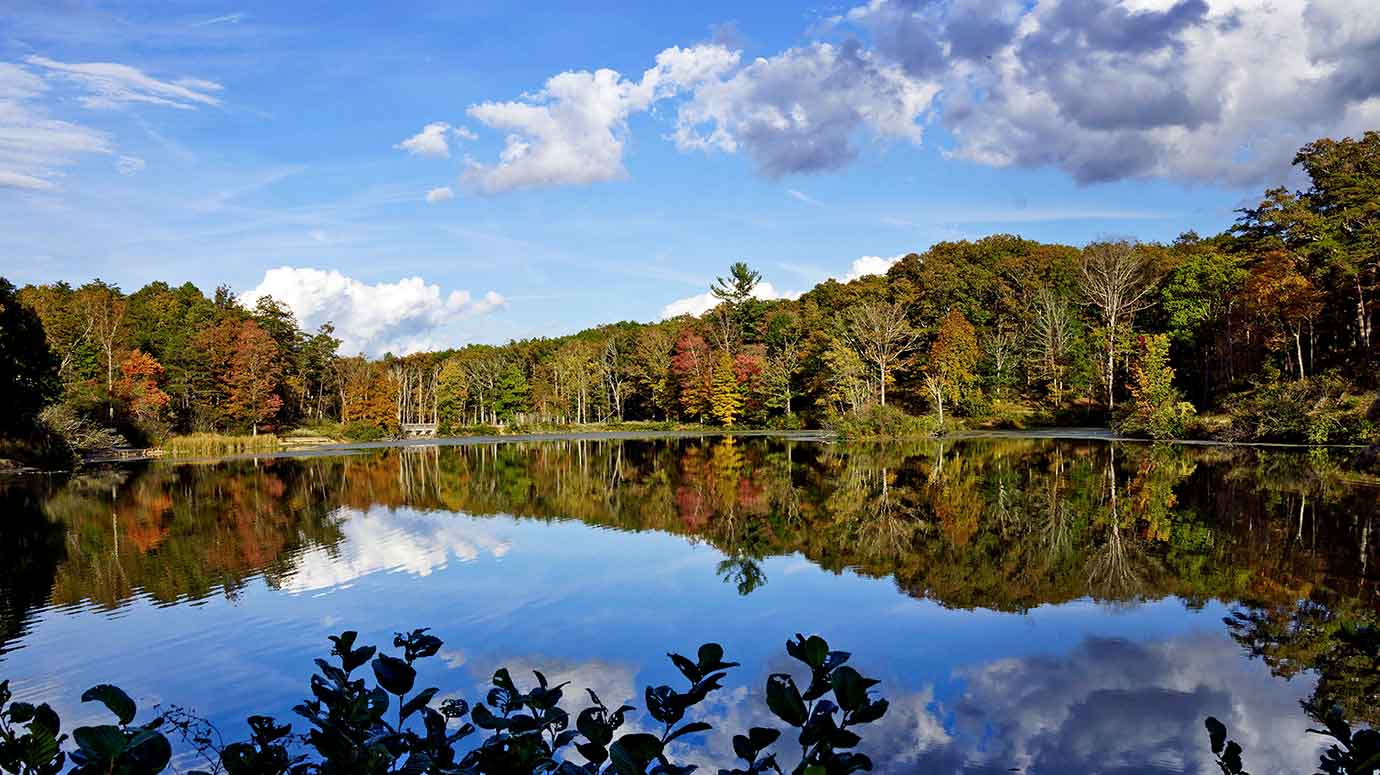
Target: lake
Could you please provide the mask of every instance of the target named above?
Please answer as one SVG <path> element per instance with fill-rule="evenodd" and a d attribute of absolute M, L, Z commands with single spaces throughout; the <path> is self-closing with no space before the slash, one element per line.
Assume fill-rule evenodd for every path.
<path fill-rule="evenodd" d="M 879 686 L 892 705 L 861 746 L 883 772 L 1216 772 L 1202 720 L 1211 714 L 1225 721 L 1252 771 L 1313 771 L 1321 742 L 1299 702 L 1312 698 L 1342 704 L 1356 720 L 1372 721 L 1375 680 L 1316 659 L 1337 622 L 1372 618 L 1377 610 L 1373 525 L 1379 491 L 1326 453 L 1218 447 L 1164 447 L 1099 440 L 1002 438 L 907 444 L 844 444 L 789 438 L 687 437 L 405 446 L 347 453 L 189 464 L 140 463 L 60 477 L 22 477 L 1 481 L 0 670 L 20 699 L 50 701 L 70 725 L 104 719 L 103 711 L 77 702 L 84 688 L 107 680 L 123 687 L 147 709 L 160 702 L 191 706 L 236 736 L 252 712 L 290 720 L 328 635 L 355 628 L 364 642 L 388 646 L 394 632 L 429 626 L 446 644 L 418 681 L 475 700 L 500 666 L 528 685 L 532 669 L 641 708 L 643 687 L 680 679 L 664 654 L 716 640 L 740 663 L 701 714 L 716 730 L 677 742 L 687 761 L 729 767 L 731 734 L 771 721 L 761 697 L 767 674 L 794 669 L 782 646 L 796 632 L 821 634 Z"/>

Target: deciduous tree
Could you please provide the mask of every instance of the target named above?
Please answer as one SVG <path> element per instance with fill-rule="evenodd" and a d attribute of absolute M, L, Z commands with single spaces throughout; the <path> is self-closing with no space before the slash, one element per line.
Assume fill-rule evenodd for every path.
<path fill-rule="evenodd" d="M 120 364 L 121 377 L 116 385 L 116 395 L 124 404 L 128 412 L 143 425 L 147 426 L 162 420 L 171 401 L 170 396 L 159 387 L 165 372 L 163 367 L 156 359 L 136 348 Z"/>
<path fill-rule="evenodd" d="M 717 422 L 730 428 L 740 416 L 743 408 L 743 397 L 735 373 L 733 360 L 725 351 L 718 354 L 713 371 L 710 401 L 712 415 Z"/>
<path fill-rule="evenodd" d="M 1108 410 L 1113 410 L 1115 405 L 1115 380 L 1118 333 L 1120 327 L 1132 325 L 1135 314 L 1151 305 L 1153 300 L 1149 257 L 1138 245 L 1123 241 L 1090 244 L 1083 250 L 1080 265 L 1080 286 L 1088 302 L 1096 307 L 1103 322 L 1106 334 L 1105 385 Z"/>
<path fill-rule="evenodd" d="M 259 425 L 275 416 L 282 407 L 282 399 L 276 394 L 282 374 L 282 366 L 279 360 L 279 350 L 272 337 L 253 320 L 243 323 L 236 345 L 236 350 L 229 380 L 229 409 L 232 416 L 250 425 L 252 434 L 257 435 Z"/>
<path fill-rule="evenodd" d="M 844 314 L 844 323 L 847 336 L 862 357 L 877 369 L 879 398 L 880 405 L 885 405 L 887 384 L 905 356 L 913 350 L 921 336 L 907 320 L 906 310 L 900 303 L 865 300 L 853 306 Z"/>
<path fill-rule="evenodd" d="M 951 309 L 941 323 L 935 341 L 931 347 L 924 370 L 925 382 L 942 427 L 945 401 L 957 401 L 962 392 L 974 379 L 973 371 L 981 356 L 974 328 L 958 309 Z"/>

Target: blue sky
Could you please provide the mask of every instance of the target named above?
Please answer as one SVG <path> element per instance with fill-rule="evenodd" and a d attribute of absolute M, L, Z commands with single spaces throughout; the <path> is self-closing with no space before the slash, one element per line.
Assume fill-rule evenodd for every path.
<path fill-rule="evenodd" d="M 942 241 L 1005 232 L 1078 244 L 1109 234 L 1164 241 L 1187 229 L 1217 232 L 1268 183 L 1297 182 L 1287 164 L 1294 148 L 1314 137 L 1380 127 L 1380 26 L 1362 0 L 1271 0 L 1228 0 L 875 0 L 819 6 L 778 3 L 485 3 L 62 3 L 12 1 L 0 19 L 0 273 L 19 283 L 104 278 L 130 290 L 156 279 L 284 296 L 309 324 L 335 318 L 351 348 L 374 352 L 564 333 L 614 319 L 656 320 L 671 303 L 699 294 L 729 262 L 744 259 L 765 273 L 768 295 L 803 291 L 827 276 L 845 277 L 863 256 L 892 257 Z"/>

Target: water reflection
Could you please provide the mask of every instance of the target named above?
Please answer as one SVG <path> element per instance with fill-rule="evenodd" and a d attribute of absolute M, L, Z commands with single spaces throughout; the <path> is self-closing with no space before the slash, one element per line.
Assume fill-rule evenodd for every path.
<path fill-rule="evenodd" d="M 365 455 L 118 468 L 65 480 L 19 479 L 1 484 L 0 541 L 18 562 L 0 563 L 0 671 L 31 693 L 62 686 L 74 698 L 86 684 L 120 677 L 94 668 L 119 663 L 131 687 L 185 702 L 220 696 L 227 718 L 291 705 L 326 632 L 344 626 L 380 632 L 431 625 L 449 641 L 442 669 L 469 676 L 457 692 L 485 681 L 494 667 L 531 665 L 594 685 L 605 700 L 630 699 L 660 671 L 656 655 L 713 637 L 744 655 L 746 688 L 720 699 L 725 729 L 747 728 L 751 702 L 785 637 L 799 629 L 823 631 L 884 677 L 895 710 L 871 754 L 885 772 L 921 765 L 947 771 L 1194 771 L 1212 762 L 1201 740 L 1203 715 L 1222 717 L 1256 762 L 1308 767 L 1316 751 L 1296 702 L 1308 698 L 1346 703 L 1353 718 L 1371 722 L 1376 687 L 1347 672 L 1356 659 L 1337 633 L 1374 616 L 1372 519 L 1379 490 L 1340 471 L 1327 457 L 1269 450 L 1190 448 L 1008 438 L 904 445 L 844 445 L 761 439 L 555 442 L 387 449 Z M 211 653 L 228 688 L 178 674 Z M 692 755 L 722 765 L 727 736 Z M 118 647 L 146 652 L 148 665 L 111 661 Z"/>

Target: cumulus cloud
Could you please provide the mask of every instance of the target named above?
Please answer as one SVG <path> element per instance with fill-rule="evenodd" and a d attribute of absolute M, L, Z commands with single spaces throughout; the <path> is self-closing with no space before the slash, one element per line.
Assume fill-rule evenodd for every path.
<path fill-rule="evenodd" d="M 437 203 L 452 200 L 454 197 L 454 192 L 449 186 L 432 189 L 428 191 L 425 198 L 428 203 Z"/>
<path fill-rule="evenodd" d="M 870 141 L 920 143 L 926 123 L 940 123 L 953 139 L 947 154 L 988 166 L 1053 167 L 1084 183 L 1144 177 L 1249 185 L 1283 177 L 1298 146 L 1320 135 L 1355 134 L 1380 123 L 1380 23 L 1366 0 L 870 0 L 829 21 L 849 37 L 841 44 L 813 42 L 743 63 L 736 52 L 721 44 L 666 49 L 639 82 L 609 70 L 562 72 L 537 93 L 511 102 L 485 102 L 468 109 L 477 120 L 507 134 L 500 158 L 490 165 L 468 160 L 467 181 L 486 193 L 618 179 L 626 175 L 623 160 L 629 117 L 669 98 L 676 100 L 672 138 L 682 151 L 744 152 L 767 177 L 838 169 L 856 158 Z"/>
<path fill-rule="evenodd" d="M 675 300 L 664 307 L 661 314 L 662 320 L 684 315 L 699 316 L 717 306 L 721 302 L 710 292 L 704 293 Z M 802 295 L 797 291 L 778 291 L 770 282 L 762 281 L 753 288 L 751 296 L 761 300 L 793 299 Z"/>
<path fill-rule="evenodd" d="M 623 158 L 629 116 L 649 109 L 653 103 L 713 78 L 738 63 L 738 54 L 722 46 L 706 44 L 689 48 L 671 47 L 658 54 L 655 66 L 644 72 L 641 79 L 635 82 L 610 69 L 564 72 L 550 78 L 540 92 L 515 101 L 482 103 L 469 107 L 468 114 L 486 126 L 506 133 L 504 146 L 496 163 L 485 164 L 470 159 L 464 179 L 479 191 L 492 194 L 521 189 L 608 181 L 626 177 Z"/>
<path fill-rule="evenodd" d="M 27 64 L 46 71 L 49 77 L 75 84 L 88 93 L 79 100 L 85 107 L 97 109 L 117 108 L 130 103 L 144 103 L 189 110 L 202 106 L 218 106 L 222 101 L 214 94 L 224 88 L 216 82 L 194 78 L 183 78 L 170 82 L 157 79 L 136 68 L 124 64 L 107 62 L 79 63 L 67 63 L 36 55 L 25 58 Z"/>
<path fill-rule="evenodd" d="M 454 342 L 444 341 L 441 329 L 457 319 L 485 314 L 503 305 L 504 297 L 492 291 L 473 299 L 468 291 L 456 290 L 444 296 L 439 285 L 426 283 L 421 277 L 404 278 L 396 282 L 367 284 L 336 271 L 285 266 L 267 271 L 258 286 L 239 297 L 242 303 L 252 307 L 261 296 L 269 296 L 289 307 L 305 327 L 314 328 L 328 321 L 334 324 L 343 352 L 380 355 L 388 351 L 399 355 L 443 347 Z"/>
<path fill-rule="evenodd" d="M 1263 663 L 1243 661 L 1239 646 L 1224 636 L 1195 635 L 1149 644 L 1099 638 L 1088 639 L 1067 655 L 1004 659 L 959 671 L 966 690 L 953 709 L 958 740 L 982 741 L 981 748 L 953 752 L 952 759 L 968 767 L 935 769 L 958 771 L 1017 768 L 1024 772 L 1140 771 L 1149 762 L 1171 763 L 1175 771 L 1208 772 L 1214 768 L 1202 725 L 1208 714 L 1222 719 L 1245 750 L 1249 763 L 1268 763 L 1273 771 L 1312 771 L 1320 738 L 1307 732 L 1308 722 L 1297 703 L 1308 694 L 1310 681 L 1286 684 L 1270 677 Z"/>
<path fill-rule="evenodd" d="M 845 283 L 868 276 L 885 274 L 891 267 L 901 259 L 903 255 L 894 256 L 889 258 L 873 255 L 860 257 L 852 262 L 848 273 L 840 280 Z"/>
<path fill-rule="evenodd" d="M 1143 176 L 1249 185 L 1281 178 L 1298 146 L 1319 135 L 1356 133 L 1380 121 L 1380 30 L 1366 0 L 1119 0 L 1041 0 L 1028 8 L 1010 0 L 960 0 L 947 4 L 924 4 L 909 0 L 874 0 L 846 14 L 846 21 L 872 30 L 879 55 L 901 64 L 910 74 L 942 78 L 943 92 L 935 111 L 956 139 L 953 155 L 989 166 L 1058 167 L 1083 184 Z"/>
<path fill-rule="evenodd" d="M 472 131 L 464 127 L 454 127 L 444 122 L 434 122 L 428 124 L 417 134 L 400 142 L 394 148 L 403 150 L 414 156 L 426 158 L 449 158 L 450 154 L 449 141 L 451 137 L 468 140 L 477 138 Z"/>
<path fill-rule="evenodd" d="M 338 588 L 366 575 L 379 572 L 402 572 L 423 577 L 448 566 L 451 561 L 472 562 L 484 556 L 503 558 L 512 546 L 500 521 L 463 518 L 452 514 L 426 513 L 414 510 L 373 507 L 365 511 L 343 508 L 339 514 L 344 542 L 331 548 L 315 548 L 305 553 L 283 585 L 286 591 L 299 592 Z"/>
<path fill-rule="evenodd" d="M 840 46 L 818 43 L 756 60 L 727 78 L 702 84 L 679 110 L 674 140 L 681 150 L 747 151 L 767 177 L 837 169 L 858 155 L 855 139 L 864 128 L 874 136 L 920 142 L 923 130 L 918 120 L 940 87 L 936 80 L 914 78 L 897 65 L 883 61 L 855 40 Z"/>

